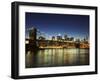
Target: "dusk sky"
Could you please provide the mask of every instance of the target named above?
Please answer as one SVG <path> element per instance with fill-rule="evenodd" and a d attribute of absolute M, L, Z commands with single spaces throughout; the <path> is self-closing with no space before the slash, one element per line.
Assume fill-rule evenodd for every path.
<path fill-rule="evenodd" d="M 88 38 L 89 36 L 89 16 L 87 15 L 76 15 L 60 14 L 55 14 L 39 13 L 28 13 L 30 12 L 26 13 L 25 18 L 26 18 L 25 21 L 26 29 L 33 27 L 34 27 L 40 30 L 40 31 L 45 33 L 47 37 L 48 35 L 49 37 L 53 36 L 57 36 L 58 34 L 64 36 L 66 34 L 70 37 L 79 38 L 81 39 L 87 36 Z M 28 35 L 26 31 L 26 36 Z"/>

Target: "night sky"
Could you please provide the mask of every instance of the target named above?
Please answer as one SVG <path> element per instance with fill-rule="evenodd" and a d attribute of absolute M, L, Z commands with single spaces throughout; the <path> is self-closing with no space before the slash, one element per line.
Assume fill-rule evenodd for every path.
<path fill-rule="evenodd" d="M 25 21 L 26 29 L 33 27 L 37 28 L 38 29 L 42 32 L 46 34 L 46 39 L 49 35 L 49 37 L 56 36 L 59 34 L 60 35 L 64 36 L 66 34 L 70 37 L 78 38 L 82 39 L 87 36 L 88 38 L 89 36 L 89 16 L 87 15 L 76 15 L 60 14 L 55 14 L 39 13 L 31 13 L 27 12 L 29 13 L 26 12 L 25 17 L 26 18 Z M 27 35 L 27 30 L 26 33 L 26 38 L 28 34 Z"/>

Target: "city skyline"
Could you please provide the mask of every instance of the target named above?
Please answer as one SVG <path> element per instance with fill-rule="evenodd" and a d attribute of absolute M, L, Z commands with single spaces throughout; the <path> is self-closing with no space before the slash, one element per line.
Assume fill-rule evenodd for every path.
<path fill-rule="evenodd" d="M 37 27 L 36 28 L 44 33 L 46 38 L 50 38 L 51 40 L 52 36 L 57 36 L 59 35 L 63 37 L 65 35 L 69 35 L 67 36 L 72 37 L 82 39 L 85 37 L 89 37 L 89 16 L 85 15 L 70 15 L 66 14 L 68 15 L 64 14 L 54 14 L 38 13 L 26 13 L 25 17 L 26 19 L 25 24 L 26 22 L 25 26 L 26 24 L 26 29 L 33 27 Z M 28 32 L 26 30 L 26 37 L 28 36 Z"/>

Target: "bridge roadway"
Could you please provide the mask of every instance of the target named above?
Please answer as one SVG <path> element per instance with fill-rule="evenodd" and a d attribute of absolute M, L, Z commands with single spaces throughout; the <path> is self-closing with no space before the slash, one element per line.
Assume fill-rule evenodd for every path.
<path fill-rule="evenodd" d="M 57 41 L 57 40 L 36 40 L 35 42 L 34 40 L 26 39 L 26 50 L 28 48 L 32 49 L 32 47 L 35 47 L 35 48 L 40 48 L 40 49 L 48 49 L 48 48 L 89 48 L 89 44 L 84 42 L 75 42 L 75 41 L 63 41 L 61 40 L 61 41 Z M 31 47 L 31 48 L 30 47 Z M 33 48 L 34 49 L 34 48 Z"/>

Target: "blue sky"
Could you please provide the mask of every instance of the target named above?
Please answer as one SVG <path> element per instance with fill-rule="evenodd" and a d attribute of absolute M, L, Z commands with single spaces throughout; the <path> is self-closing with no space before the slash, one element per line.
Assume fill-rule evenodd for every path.
<path fill-rule="evenodd" d="M 39 13 L 32 13 L 26 12 L 25 17 L 25 23 L 26 29 L 33 27 L 35 27 L 40 30 L 40 31 L 45 33 L 47 35 L 51 36 L 55 36 L 59 34 L 63 36 L 66 34 L 70 37 L 79 38 L 81 39 L 87 36 L 88 38 L 89 36 L 89 16 L 87 15 L 77 15 L 61 14 L 55 14 Z M 26 36 L 28 35 L 26 31 Z"/>

